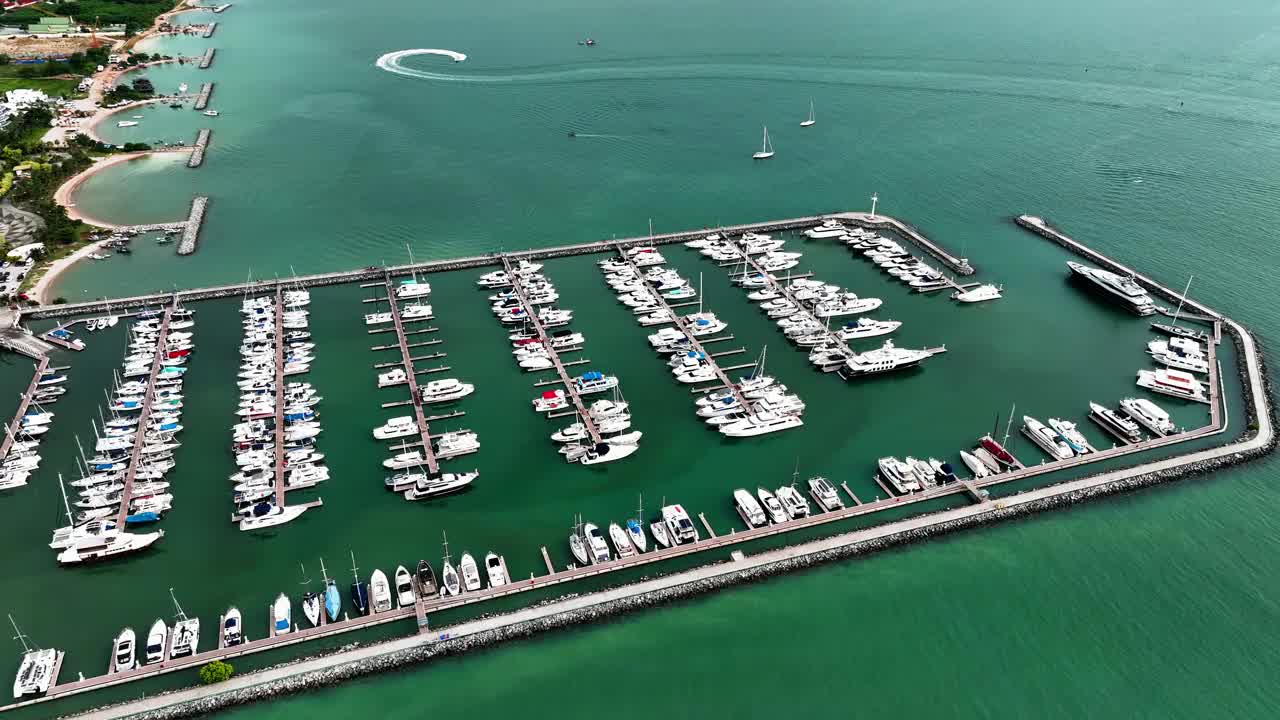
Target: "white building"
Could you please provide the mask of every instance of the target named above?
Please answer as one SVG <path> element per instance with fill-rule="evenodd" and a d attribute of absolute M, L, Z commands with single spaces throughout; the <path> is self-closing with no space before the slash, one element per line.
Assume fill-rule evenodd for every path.
<path fill-rule="evenodd" d="M 49 97 L 42 91 L 20 88 L 5 92 L 5 97 L 4 104 L 8 107 L 11 112 L 21 112 L 35 105 L 45 103 L 49 101 Z"/>

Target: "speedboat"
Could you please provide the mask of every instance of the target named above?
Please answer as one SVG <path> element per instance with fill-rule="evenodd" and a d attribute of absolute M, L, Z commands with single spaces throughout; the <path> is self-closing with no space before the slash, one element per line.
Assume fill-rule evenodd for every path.
<path fill-rule="evenodd" d="M 223 646 L 230 647 L 237 645 L 244 641 L 241 613 L 235 606 L 231 606 L 227 611 L 222 620 L 222 628 Z"/>
<path fill-rule="evenodd" d="M 291 610 L 291 602 L 284 593 L 280 593 L 277 597 L 272 606 L 272 630 L 274 635 L 281 635 L 290 633 L 292 631 Z"/>
<path fill-rule="evenodd" d="M 133 628 L 126 628 L 114 639 L 112 657 L 112 667 L 115 672 L 123 672 L 134 669 L 137 665 L 136 658 L 136 636 Z"/>
<path fill-rule="evenodd" d="M 147 639 L 146 650 L 146 663 L 151 664 L 163 661 L 168 643 L 169 629 L 163 619 L 157 619 L 150 628 Z"/>
<path fill-rule="evenodd" d="M 960 451 L 960 455 L 962 460 L 976 478 L 980 479 L 988 476 L 992 471 L 980 460 L 974 455 L 966 451 Z"/>
<path fill-rule="evenodd" d="M 416 596 L 411 575 L 407 569 L 403 565 L 399 565 L 394 574 L 395 589 L 398 605 L 401 607 L 407 607 L 416 603 Z"/>
<path fill-rule="evenodd" d="M 320 623 L 322 608 L 322 601 L 319 593 L 307 591 L 303 595 L 301 604 L 303 613 L 312 627 L 318 627 Z"/>
<path fill-rule="evenodd" d="M 492 552 L 488 552 L 485 557 L 485 565 L 490 587 L 495 588 L 503 586 L 507 584 L 509 580 L 504 558 Z"/>
<path fill-rule="evenodd" d="M 756 493 L 762 507 L 772 523 L 781 523 L 788 520 L 788 515 L 778 497 L 767 489 L 762 487 L 758 487 Z"/>
<path fill-rule="evenodd" d="M 384 572 L 376 568 L 371 575 L 369 583 L 369 592 L 372 603 L 373 613 L 379 613 L 387 611 L 393 607 L 393 603 L 390 585 Z"/>
<path fill-rule="evenodd" d="M 464 473 L 444 473 L 434 477 L 423 474 L 416 479 L 414 486 L 403 492 L 403 496 L 406 500 L 415 501 L 452 493 L 463 489 L 470 485 L 478 475 L 478 470 Z"/>
<path fill-rule="evenodd" d="M 247 515 L 243 516 L 239 522 L 239 530 L 244 531 L 263 529 L 287 523 L 298 517 L 309 508 L 305 505 L 277 506 L 270 502 L 262 502 L 253 506 Z"/>
<path fill-rule="evenodd" d="M 416 567 L 415 577 L 417 585 L 422 597 L 426 598 L 437 593 L 437 583 L 433 568 L 429 562 L 421 559 Z"/>
<path fill-rule="evenodd" d="M 619 442 L 619 437 L 605 439 L 605 443 L 600 443 L 586 449 L 584 453 L 577 460 L 580 464 L 587 465 L 600 464 L 623 459 L 635 453 L 638 449 L 638 445 L 634 442 Z M 638 439 L 639 433 L 630 433 L 631 438 L 623 439 Z"/>
<path fill-rule="evenodd" d="M 482 583 L 475 560 L 469 553 L 463 553 L 460 560 L 459 567 L 459 571 L 461 574 L 463 585 L 468 592 L 479 591 L 482 587 Z"/>

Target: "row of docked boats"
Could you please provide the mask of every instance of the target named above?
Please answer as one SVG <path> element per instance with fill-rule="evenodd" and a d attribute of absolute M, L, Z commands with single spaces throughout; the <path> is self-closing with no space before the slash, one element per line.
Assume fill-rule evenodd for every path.
<path fill-rule="evenodd" d="M 469 552 L 463 552 L 456 567 L 449 554 L 446 539 L 438 591 L 440 597 L 458 596 L 468 592 L 476 592 L 482 590 L 486 585 L 491 589 L 503 587 L 512 581 L 504 557 L 491 551 L 486 554 L 483 559 L 484 577 L 480 572 L 480 566 Z"/>
<path fill-rule="evenodd" d="M 1137 373 L 1136 385 L 1152 392 L 1199 403 L 1209 403 L 1209 387 L 1197 376 L 1210 374 L 1210 361 L 1206 347 L 1199 339 L 1172 334 L 1168 338 L 1149 341 L 1147 345 L 1147 354 L 1156 362 L 1163 366 L 1152 369 L 1140 369 Z"/>
<path fill-rule="evenodd" d="M 9 446 L 0 462 L 0 491 L 11 490 L 27 485 L 31 476 L 40 465 L 42 458 L 38 451 L 39 445 L 44 436 L 50 429 L 55 413 L 47 410 L 44 405 L 51 405 L 66 392 L 66 375 L 59 370 L 45 367 L 36 379 L 35 389 L 26 410 L 13 424 L 5 427 L 5 432 L 10 441 Z"/>
<path fill-rule="evenodd" d="M 72 502 L 60 477 L 67 526 L 55 529 L 49 546 L 58 551 L 58 563 L 68 565 L 117 557 L 149 548 L 163 536 L 163 531 L 145 533 L 125 532 L 128 527 L 156 523 L 172 506 L 173 497 L 166 476 L 175 466 L 174 451 L 181 445 L 177 438 L 182 432 L 183 382 L 193 350 L 194 311 L 175 305 L 172 309 L 140 313 L 129 327 L 128 352 L 114 382 L 101 428 L 95 423 L 92 455 L 81 449 L 82 476 L 70 483 L 78 497 Z"/>
<path fill-rule="evenodd" d="M 643 503 L 638 508 L 635 516 L 622 523 L 612 522 L 603 530 L 596 524 L 576 518 L 568 538 L 569 548 L 578 565 L 583 566 L 605 563 L 617 559 L 625 559 L 650 551 L 649 536 L 654 540 L 652 547 L 655 551 L 698 541 L 700 536 L 687 511 L 679 504 L 663 505 L 658 517 L 648 521 L 644 520 Z"/>
<path fill-rule="evenodd" d="M 760 485 L 753 493 L 744 488 L 738 488 L 733 493 L 733 506 L 749 528 L 763 527 L 772 524 L 780 524 L 810 516 L 812 510 L 809 501 L 796 486 L 796 481 L 793 477 L 793 483 L 779 487 L 772 491 Z M 834 485 L 826 477 L 816 476 L 808 480 L 809 495 L 825 513 L 842 509 L 846 506 Z"/>
<path fill-rule="evenodd" d="M 275 296 L 244 297 L 241 306 L 243 334 L 237 386 L 241 395 L 232 430 L 232 449 L 237 470 L 229 478 L 233 485 L 234 519 L 241 531 L 261 530 L 291 522 L 308 509 L 309 505 L 283 503 L 285 493 L 310 489 L 329 479 L 329 470 L 315 444 L 321 429 L 317 407 L 322 398 L 311 383 L 293 379 L 310 371 L 315 349 L 309 328 L 310 292 L 302 288 L 283 290 Z"/>
<path fill-rule="evenodd" d="M 721 380 L 723 375 L 700 343 L 728 329 L 728 324 L 712 313 L 703 309 L 701 293 L 697 291 L 699 310 L 690 314 L 677 316 L 663 287 L 692 288 L 675 270 L 663 267 L 666 261 L 652 246 L 626 248 L 617 259 L 607 259 L 599 263 L 607 284 L 614 290 L 623 304 L 631 308 L 642 326 L 660 326 L 646 338 L 650 346 L 667 360 L 668 367 L 677 383 L 704 386 L 708 393 L 698 399 L 695 411 L 701 419 L 727 437 L 752 437 L 801 426 L 805 405 L 798 396 L 787 392 L 786 387 L 764 373 L 764 352 L 750 376 L 742 378 L 735 387 L 724 387 Z M 706 383 L 720 384 L 708 387 Z"/>
<path fill-rule="evenodd" d="M 637 452 L 642 433 L 632 429 L 629 405 L 622 399 L 618 377 L 596 370 L 589 370 L 568 380 L 568 387 L 544 391 L 530 401 L 533 409 L 549 418 L 572 416 L 574 421 L 550 434 L 566 462 L 587 465 L 603 464 L 623 459 Z M 580 351 L 586 342 L 583 334 L 566 328 L 572 318 L 572 311 L 559 309 L 553 305 L 560 296 L 551 281 L 541 272 L 541 264 L 522 261 L 508 272 L 504 270 L 482 276 L 478 282 L 481 287 L 500 290 L 490 297 L 493 311 L 501 323 L 513 329 L 508 338 L 512 345 L 512 355 L 519 367 L 528 372 L 551 370 L 564 373 L 561 354 Z M 610 393 L 613 400 L 596 400 L 583 412 L 582 398 Z"/>

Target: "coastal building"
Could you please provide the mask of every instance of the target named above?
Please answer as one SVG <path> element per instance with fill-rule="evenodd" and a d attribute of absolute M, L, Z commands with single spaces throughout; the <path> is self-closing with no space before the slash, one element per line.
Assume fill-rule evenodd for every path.
<path fill-rule="evenodd" d="M 26 30 L 31 34 L 41 34 L 45 35 L 52 34 L 64 34 L 76 32 L 78 27 L 70 17 L 58 16 L 53 16 L 49 17 L 41 17 L 37 23 L 28 25 Z"/>
<path fill-rule="evenodd" d="M 4 105 L 15 113 L 24 111 L 31 107 L 49 102 L 50 98 L 42 91 L 20 88 L 5 92 Z"/>

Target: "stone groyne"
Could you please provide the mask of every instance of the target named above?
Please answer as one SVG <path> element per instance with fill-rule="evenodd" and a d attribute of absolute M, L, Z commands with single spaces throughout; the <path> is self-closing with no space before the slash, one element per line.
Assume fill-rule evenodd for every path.
<path fill-rule="evenodd" d="M 202 37 L 207 39 L 212 37 L 215 31 L 218 24 L 215 20 L 214 22 L 209 23 L 204 32 Z"/>
<path fill-rule="evenodd" d="M 190 214 L 177 249 L 178 255 L 190 255 L 197 249 L 197 244 L 209 198 L 205 196 L 198 196 L 193 199 Z"/>
<path fill-rule="evenodd" d="M 199 94 L 193 106 L 195 110 L 204 110 L 207 106 L 214 88 L 214 83 L 210 82 L 211 83 L 203 83 Z"/>
<path fill-rule="evenodd" d="M 208 69 L 212 64 L 215 54 L 215 48 L 208 48 L 201 58 L 198 67 L 200 69 Z"/>
<path fill-rule="evenodd" d="M 200 166 L 203 162 L 207 146 L 211 136 L 211 129 L 200 129 L 187 163 L 188 168 L 195 168 Z"/>

